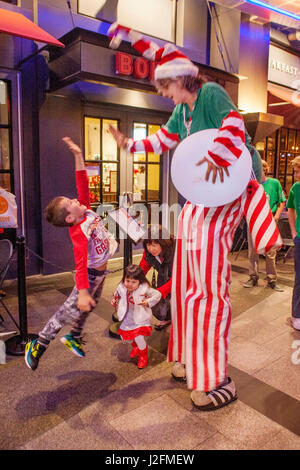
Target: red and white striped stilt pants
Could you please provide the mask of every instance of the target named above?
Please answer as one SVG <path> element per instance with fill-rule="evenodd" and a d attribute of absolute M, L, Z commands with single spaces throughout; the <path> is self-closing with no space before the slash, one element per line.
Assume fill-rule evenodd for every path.
<path fill-rule="evenodd" d="M 227 378 L 227 363 L 231 318 L 231 307 L 229 295 L 229 286 L 231 279 L 231 266 L 227 258 L 233 239 L 234 233 L 243 215 L 241 197 L 233 202 L 223 206 L 212 208 L 207 208 L 187 202 L 181 212 L 178 222 L 178 233 L 173 267 L 171 301 L 172 323 L 169 341 L 168 358 L 169 362 L 177 361 L 186 365 L 187 386 L 191 389 L 209 391 L 214 389 Z"/>

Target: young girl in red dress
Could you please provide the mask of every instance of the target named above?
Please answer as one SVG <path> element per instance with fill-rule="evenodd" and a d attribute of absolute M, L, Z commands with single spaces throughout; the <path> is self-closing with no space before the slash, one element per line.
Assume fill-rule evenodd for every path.
<path fill-rule="evenodd" d="M 122 321 L 118 333 L 124 341 L 131 343 L 132 347 L 130 355 L 131 358 L 138 356 L 138 368 L 143 368 L 147 366 L 148 360 L 148 347 L 144 336 L 150 336 L 152 330 L 151 323 L 152 312 L 151 308 L 159 302 L 161 298 L 161 293 L 150 287 L 149 283 L 142 269 L 136 265 L 129 265 L 125 270 L 122 280 L 113 296 L 112 305 L 117 307 L 117 314 L 119 321 Z"/>

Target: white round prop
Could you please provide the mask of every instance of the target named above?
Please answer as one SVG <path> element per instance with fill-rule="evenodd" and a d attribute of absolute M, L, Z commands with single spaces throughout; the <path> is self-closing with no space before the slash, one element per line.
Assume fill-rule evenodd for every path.
<path fill-rule="evenodd" d="M 240 196 L 245 189 L 249 181 L 252 168 L 252 161 L 250 153 L 245 145 L 241 155 L 236 162 L 228 167 L 229 177 L 223 171 L 224 179 L 223 184 L 218 173 L 215 183 L 212 183 L 212 172 L 209 177 L 209 181 L 205 181 L 205 177 L 207 169 L 207 163 L 205 162 L 196 167 L 196 163 L 206 156 L 208 151 L 217 135 L 219 129 L 208 129 L 194 133 L 185 139 L 177 146 L 172 160 L 171 171 L 171 175 L 173 183 L 181 195 L 194 204 L 202 204 L 207 207 L 215 207 L 227 204 L 233 201 Z"/>

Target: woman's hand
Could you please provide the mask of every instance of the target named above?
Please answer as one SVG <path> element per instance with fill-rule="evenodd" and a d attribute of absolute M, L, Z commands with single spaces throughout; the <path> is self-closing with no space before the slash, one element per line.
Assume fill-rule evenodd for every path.
<path fill-rule="evenodd" d="M 114 138 L 116 142 L 118 147 L 120 147 L 125 148 L 129 139 L 117 129 L 111 125 L 110 124 L 109 129 Z"/>
<path fill-rule="evenodd" d="M 216 182 L 217 175 L 219 174 L 221 182 L 225 181 L 224 180 L 224 172 L 229 178 L 229 173 L 227 168 L 225 167 L 218 167 L 209 161 L 204 157 L 203 159 L 196 163 L 196 166 L 199 166 L 205 162 L 207 162 L 207 169 L 205 177 L 205 181 L 209 181 L 209 177 L 211 172 L 212 172 L 212 183 Z"/>

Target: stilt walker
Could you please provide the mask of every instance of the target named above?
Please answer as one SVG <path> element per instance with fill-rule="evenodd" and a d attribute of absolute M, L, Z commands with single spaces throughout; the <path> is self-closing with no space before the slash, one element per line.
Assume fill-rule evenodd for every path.
<path fill-rule="evenodd" d="M 173 268 L 171 302 L 172 323 L 169 342 L 168 361 L 175 362 L 172 373 L 176 380 L 186 380 L 188 388 L 192 390 L 191 397 L 193 404 L 201 410 L 213 410 L 233 402 L 237 397 L 235 385 L 232 379 L 227 376 L 227 366 L 231 319 L 231 307 L 229 295 L 231 268 L 227 256 L 232 244 L 234 233 L 241 219 L 245 215 L 257 250 L 261 253 L 281 245 L 281 239 L 262 188 L 255 179 L 261 177 L 261 162 L 258 152 L 252 147 L 241 116 L 225 90 L 214 82 L 204 82 L 196 66 L 171 43 L 160 48 L 152 42 L 144 40 L 140 34 L 114 23 L 109 30 L 112 37 L 111 45 L 117 47 L 122 39 L 128 40 L 146 58 L 157 62 L 155 73 L 155 86 L 163 96 L 173 99 L 176 106 L 167 124 L 156 133 L 140 141 L 133 141 L 114 129 L 110 129 L 119 145 L 131 152 L 145 151 L 159 153 L 175 148 L 177 144 L 191 134 L 207 129 L 219 129 L 210 149 L 198 164 L 207 166 L 206 179 L 212 177 L 211 190 L 214 191 L 213 183 L 218 179 L 234 183 L 228 176 L 228 168 L 237 162 L 246 145 L 252 157 L 253 171 L 250 183 L 240 196 L 227 204 L 214 207 L 203 207 L 188 200 L 179 216 L 176 248 Z"/>

